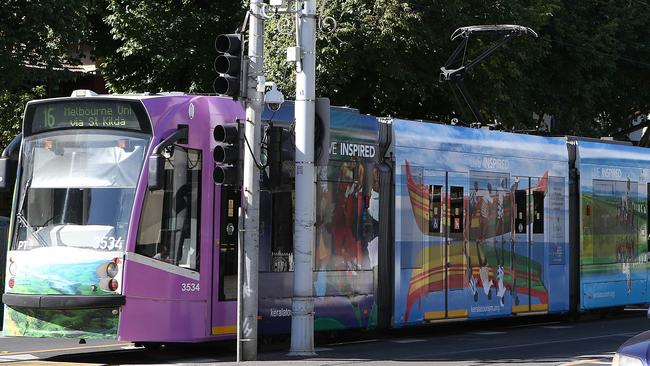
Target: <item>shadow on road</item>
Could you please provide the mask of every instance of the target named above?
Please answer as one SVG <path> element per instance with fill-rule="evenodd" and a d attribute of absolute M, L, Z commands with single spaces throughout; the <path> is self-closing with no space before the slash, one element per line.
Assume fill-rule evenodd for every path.
<path fill-rule="evenodd" d="M 385 364 L 422 363 L 438 365 L 486 365 L 509 364 L 544 365 L 559 364 L 598 352 L 601 359 L 605 361 L 618 346 L 635 333 L 635 329 L 621 326 L 621 322 L 636 323 L 635 328 L 650 327 L 638 314 L 619 314 L 613 319 L 584 320 L 577 322 L 568 322 L 556 317 L 521 318 L 459 323 L 444 323 L 423 327 L 393 330 L 386 332 L 350 332 L 318 334 L 316 341 L 317 356 L 306 358 L 288 358 L 289 337 L 264 338 L 260 340 L 259 360 L 266 365 L 304 364 L 317 365 L 335 365 L 359 363 Z M 61 355 L 47 359 L 48 361 L 103 364 L 141 365 L 186 363 L 196 364 L 220 362 L 230 363 L 235 361 L 235 343 L 231 341 L 196 345 L 167 345 L 160 348 L 135 348 L 116 351 Z"/>

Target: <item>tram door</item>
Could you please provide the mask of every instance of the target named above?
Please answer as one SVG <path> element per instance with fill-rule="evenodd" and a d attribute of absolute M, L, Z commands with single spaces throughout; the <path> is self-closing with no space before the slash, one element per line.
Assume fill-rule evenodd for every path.
<path fill-rule="evenodd" d="M 444 212 L 447 205 L 445 200 L 447 187 L 446 182 L 446 173 L 442 171 L 424 169 L 422 173 L 423 192 L 426 196 L 425 201 L 429 203 L 427 209 L 422 216 L 423 222 L 421 226 L 424 232 L 423 239 L 422 273 L 427 273 L 426 279 L 427 293 L 426 303 L 424 315 L 425 320 L 445 319 L 446 315 L 446 301 L 447 297 L 446 288 L 446 268 L 445 264 L 446 250 L 446 227 L 447 217 Z"/>
<path fill-rule="evenodd" d="M 238 236 L 238 222 L 241 192 L 230 186 L 222 186 L 215 189 L 221 193 L 215 197 L 215 206 L 218 210 L 214 220 L 214 236 L 213 257 L 215 261 L 213 268 L 212 305 L 212 316 L 211 335 L 218 336 L 236 334 L 236 321 L 235 317 L 236 311 L 237 290 Z"/>
<path fill-rule="evenodd" d="M 465 241 L 466 216 L 467 212 L 464 198 L 467 192 L 467 174 L 461 173 L 447 172 L 424 169 L 423 174 L 423 185 L 427 191 L 428 199 L 428 211 L 424 216 L 426 223 L 426 233 L 424 241 L 426 255 L 423 259 L 423 266 L 429 274 L 428 279 L 428 298 L 427 311 L 424 315 L 426 320 L 462 317 L 467 317 L 466 301 L 463 290 L 466 283 L 466 261 L 463 248 Z"/>
<path fill-rule="evenodd" d="M 513 313 L 544 311 L 548 310 L 548 298 L 544 278 L 545 265 L 544 260 L 545 251 L 544 234 L 544 203 L 547 186 L 547 178 L 529 177 L 515 177 L 513 186 L 514 196 L 514 238 L 512 255 L 513 259 L 511 269 L 512 281 Z"/>
<path fill-rule="evenodd" d="M 468 294 L 471 301 L 469 308 L 471 317 L 480 317 L 501 316 L 510 314 L 512 302 L 508 300 L 509 277 L 514 277 L 514 268 L 512 260 L 514 250 L 514 242 L 511 233 L 512 223 L 510 219 L 513 205 L 512 193 L 509 174 L 500 172 L 471 171 L 469 179 L 468 208 L 469 226 L 467 231 L 468 235 L 467 256 L 469 262 L 468 267 Z"/>
<path fill-rule="evenodd" d="M 467 200 L 469 179 L 467 173 L 447 172 L 446 201 L 446 226 L 446 251 L 445 286 L 447 290 L 446 303 L 447 318 L 468 317 L 467 298 L 465 291 L 470 273 L 466 254 L 469 225 Z"/>
<path fill-rule="evenodd" d="M 513 313 L 530 312 L 530 241 L 529 214 L 530 177 L 513 177 L 512 194 L 514 194 L 513 221 L 514 239 L 511 243 L 511 255 L 512 257 L 510 269 L 511 294 L 513 303 L 512 308 Z"/>
<path fill-rule="evenodd" d="M 531 191 L 529 195 L 529 213 L 531 217 L 529 221 L 530 241 L 529 290 L 530 311 L 537 312 L 548 310 L 548 291 L 544 279 L 547 268 L 546 260 L 547 246 L 544 235 L 545 231 L 545 201 L 548 190 L 548 177 L 540 178 L 530 178 L 530 183 Z"/>

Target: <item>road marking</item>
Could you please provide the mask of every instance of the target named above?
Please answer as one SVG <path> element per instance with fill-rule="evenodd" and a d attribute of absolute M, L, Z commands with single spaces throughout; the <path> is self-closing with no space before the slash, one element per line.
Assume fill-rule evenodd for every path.
<path fill-rule="evenodd" d="M 327 344 L 330 345 L 337 345 L 335 346 L 346 345 L 357 344 L 368 343 L 377 342 L 380 340 L 376 339 L 372 339 L 368 340 L 362 340 L 345 342 L 331 343 Z"/>
<path fill-rule="evenodd" d="M 0 357 L 14 355 L 28 354 L 35 353 L 57 352 L 61 351 L 80 350 L 98 348 L 106 348 L 126 346 L 132 343 L 118 343 L 116 344 L 103 345 L 87 346 L 82 346 L 62 348 L 49 349 L 39 350 L 21 351 L 17 352 L 11 352 L 3 354 L 4 355 Z"/>
<path fill-rule="evenodd" d="M 174 359 L 173 364 L 180 365 L 194 365 L 198 364 L 215 363 L 219 361 L 219 360 L 212 358 L 196 358 L 194 359 L 181 359 L 175 360 Z"/>
<path fill-rule="evenodd" d="M 39 358 L 38 357 L 30 354 L 16 354 L 18 355 L 8 356 L 0 356 L 0 362 L 21 361 L 35 360 Z"/>
<path fill-rule="evenodd" d="M 550 329 L 569 329 L 574 327 L 570 325 L 557 325 L 553 326 L 550 325 L 546 326 L 542 326 L 539 328 Z"/>
<path fill-rule="evenodd" d="M 612 359 L 614 355 L 614 352 L 610 352 L 610 353 L 598 355 L 581 355 L 577 356 L 580 360 L 573 361 L 561 364 L 561 366 L 568 366 L 589 365 L 587 364 L 594 365 L 611 365 Z M 588 358 L 586 359 L 581 359 L 582 358 Z"/>
<path fill-rule="evenodd" d="M 557 321 L 551 321 L 549 322 L 545 322 L 533 323 L 514 325 L 507 326 L 505 327 L 509 329 L 524 328 L 528 328 L 538 326 L 561 324 L 561 322 Z"/>
<path fill-rule="evenodd" d="M 424 342 L 427 340 L 421 339 L 397 339 L 395 340 L 391 340 L 391 342 L 401 344 L 408 344 L 413 343 Z"/>
<path fill-rule="evenodd" d="M 136 347 L 136 346 L 132 344 L 130 345 L 129 345 L 121 347 L 121 349 L 126 350 L 131 350 L 141 349 L 145 348 L 141 346 Z"/>
<path fill-rule="evenodd" d="M 321 347 L 317 347 L 313 350 L 316 352 L 321 352 L 332 351 L 335 349 L 331 348 Z"/>
<path fill-rule="evenodd" d="M 439 356 L 470 353 L 488 351 L 493 351 L 516 348 L 522 348 L 536 346 L 555 344 L 561 344 L 571 342 L 577 342 L 597 339 L 619 337 L 628 337 L 638 334 L 635 332 L 628 332 L 624 333 L 620 333 L 589 337 L 573 338 L 551 341 L 520 344 L 492 347 L 468 349 L 441 353 L 426 353 L 408 356 L 402 359 L 411 359 L 424 357 Z"/>
<path fill-rule="evenodd" d="M 477 332 L 472 332 L 469 334 L 480 335 L 488 336 L 493 335 L 497 335 L 506 334 L 506 332 L 498 331 L 475 331 Z"/>
<path fill-rule="evenodd" d="M 594 365 L 592 364 L 601 365 L 611 365 L 611 361 L 605 361 L 598 359 L 591 359 L 587 360 L 582 360 L 565 363 L 560 364 L 560 366 L 569 366 L 588 365 Z"/>
<path fill-rule="evenodd" d="M 612 352 L 610 353 L 598 355 L 582 355 L 576 357 L 578 358 L 598 358 L 596 359 L 605 358 L 613 358 L 614 354 L 614 352 Z"/>

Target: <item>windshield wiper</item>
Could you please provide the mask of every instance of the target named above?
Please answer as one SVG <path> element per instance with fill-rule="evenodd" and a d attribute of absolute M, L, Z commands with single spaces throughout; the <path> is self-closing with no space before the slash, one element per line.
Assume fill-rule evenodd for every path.
<path fill-rule="evenodd" d="M 24 216 L 23 209 L 24 211 L 24 205 L 28 189 L 31 185 L 31 180 L 32 182 L 31 176 L 26 182 L 21 195 L 19 205 L 19 211 L 16 216 L 17 220 L 26 228 L 28 229 L 34 238 L 38 241 L 41 246 L 46 247 L 50 246 L 47 243 L 33 227 L 27 220 Z"/>
<path fill-rule="evenodd" d="M 49 246 L 47 243 L 33 227 L 27 220 L 24 216 L 21 209 L 21 211 L 16 215 L 16 217 L 21 224 L 28 229 L 34 238 L 38 241 L 40 245 L 44 247 L 48 247 Z"/>

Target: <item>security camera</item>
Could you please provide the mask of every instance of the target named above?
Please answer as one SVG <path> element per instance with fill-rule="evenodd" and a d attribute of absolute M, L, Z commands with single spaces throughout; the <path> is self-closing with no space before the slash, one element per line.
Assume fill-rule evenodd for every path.
<path fill-rule="evenodd" d="M 268 106 L 271 111 L 275 111 L 279 110 L 281 106 L 284 101 L 284 97 L 282 93 L 277 89 L 277 85 L 273 82 L 266 82 L 264 85 L 271 88 L 265 94 L 265 99 L 264 97 L 265 102 Z"/>

